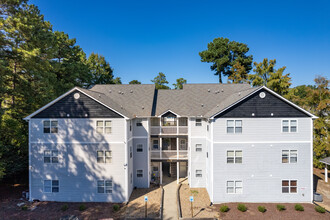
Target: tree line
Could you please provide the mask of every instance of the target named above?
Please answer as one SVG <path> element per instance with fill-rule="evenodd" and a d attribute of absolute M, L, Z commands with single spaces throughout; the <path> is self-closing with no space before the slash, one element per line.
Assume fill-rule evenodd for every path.
<path fill-rule="evenodd" d="M 28 124 L 22 119 L 75 86 L 90 88 L 96 84 L 121 84 L 121 77 L 114 77 L 114 71 L 105 57 L 97 53 L 91 53 L 88 57 L 73 37 L 69 38 L 68 34 L 60 31 L 54 31 L 50 22 L 45 21 L 37 6 L 28 3 L 28 0 L 0 0 L 0 178 L 16 179 L 21 176 L 26 177 L 28 166 Z M 253 62 L 253 55 L 248 55 L 249 49 L 246 44 L 232 41 L 226 38 L 216 38 L 207 45 L 207 50 L 199 53 L 202 62 L 211 63 L 211 69 L 219 78 L 219 83 L 223 83 L 223 77 L 227 77 L 227 83 L 249 83 L 253 86 L 264 85 L 306 109 L 319 117 L 314 123 L 314 166 L 322 167 L 318 160 L 329 155 L 329 80 L 324 77 L 317 77 L 314 85 L 305 85 L 291 88 L 291 78 L 289 73 L 284 74 L 285 67 L 276 68 L 276 59 L 270 60 L 265 58 L 261 63 Z M 160 72 L 152 81 L 158 89 L 171 89 L 164 73 Z M 179 77 L 173 85 L 174 89 L 182 89 L 187 80 Z M 142 84 L 137 80 L 132 80 L 128 84 Z"/>

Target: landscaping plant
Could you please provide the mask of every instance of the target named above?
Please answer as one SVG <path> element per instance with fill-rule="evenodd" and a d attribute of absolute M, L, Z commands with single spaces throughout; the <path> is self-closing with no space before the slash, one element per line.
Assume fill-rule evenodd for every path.
<path fill-rule="evenodd" d="M 326 210 L 324 210 L 326 209 L 320 206 L 315 206 L 315 210 L 320 213 L 325 213 Z"/>
<path fill-rule="evenodd" d="M 224 205 L 223 204 L 220 208 L 220 212 L 228 212 L 229 210 L 228 206 Z"/>
<path fill-rule="evenodd" d="M 79 206 L 79 211 L 83 211 L 87 209 L 85 205 L 83 204 Z"/>
<path fill-rule="evenodd" d="M 298 204 L 295 205 L 295 210 L 298 211 L 304 211 L 304 207 L 302 205 Z"/>
<path fill-rule="evenodd" d="M 263 213 L 266 212 L 266 208 L 263 206 L 258 206 L 258 208 L 259 212 Z"/>
<path fill-rule="evenodd" d="M 64 204 L 61 208 L 62 211 L 66 211 L 68 208 L 68 204 Z"/>
<path fill-rule="evenodd" d="M 247 207 L 243 204 L 238 204 L 237 209 L 242 212 L 243 212 L 247 211 Z"/>
<path fill-rule="evenodd" d="M 278 204 L 277 207 L 276 205 L 277 210 L 282 211 L 286 210 L 285 206 L 283 205 Z"/>
<path fill-rule="evenodd" d="M 115 204 L 114 206 L 113 204 L 113 209 L 114 211 L 118 211 L 120 208 L 121 207 L 117 204 Z"/>
<path fill-rule="evenodd" d="M 20 208 L 24 211 L 28 210 L 28 206 L 26 205 L 25 205 Z"/>

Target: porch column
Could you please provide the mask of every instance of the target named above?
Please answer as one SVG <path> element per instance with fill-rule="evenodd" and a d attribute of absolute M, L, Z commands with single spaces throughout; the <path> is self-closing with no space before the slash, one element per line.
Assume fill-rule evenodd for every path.
<path fill-rule="evenodd" d="M 325 182 L 328 182 L 328 169 L 327 168 L 328 164 L 325 164 Z"/>
<path fill-rule="evenodd" d="M 179 137 L 177 137 L 176 140 L 176 145 L 177 155 L 177 159 L 179 159 Z"/>
<path fill-rule="evenodd" d="M 159 147 L 159 151 L 160 153 L 159 158 L 162 159 L 162 139 L 160 136 Z"/>
<path fill-rule="evenodd" d="M 160 184 L 162 184 L 162 175 L 163 177 L 162 168 L 162 162 L 160 162 L 160 173 L 159 171 L 160 175 Z"/>
<path fill-rule="evenodd" d="M 177 184 L 179 184 L 179 162 L 177 162 Z"/>

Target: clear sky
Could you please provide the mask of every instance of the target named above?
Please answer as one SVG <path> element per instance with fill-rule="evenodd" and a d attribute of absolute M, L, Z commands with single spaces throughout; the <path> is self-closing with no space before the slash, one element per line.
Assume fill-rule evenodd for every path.
<path fill-rule="evenodd" d="M 115 76 L 121 77 L 123 84 L 135 79 L 148 84 L 160 72 L 165 73 L 169 82 L 174 83 L 177 78 L 183 77 L 190 83 L 217 83 L 219 78 L 210 71 L 210 64 L 201 62 L 198 52 L 206 49 L 209 42 L 218 37 L 226 37 L 232 40 L 247 44 L 256 62 L 261 62 L 264 58 L 277 59 L 277 67 L 287 66 L 285 73 L 291 73 L 293 85 L 314 84 L 313 80 L 316 75 L 330 76 L 330 1 L 295 1 L 291 0 L 279 1 L 210 1 L 206 0 L 194 1 L 176 1 L 166 0 L 140 1 L 60 0 L 53 1 L 33 0 L 29 2 L 37 5 L 46 19 L 53 24 L 53 29 L 68 33 L 70 38 L 76 38 L 78 43 L 88 55 L 92 52 L 104 55 L 114 70 Z"/>

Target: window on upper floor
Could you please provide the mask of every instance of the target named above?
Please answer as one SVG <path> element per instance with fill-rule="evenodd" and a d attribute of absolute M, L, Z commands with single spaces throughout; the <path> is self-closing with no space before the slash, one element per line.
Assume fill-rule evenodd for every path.
<path fill-rule="evenodd" d="M 227 163 L 242 163 L 242 150 L 228 150 L 227 153 Z"/>
<path fill-rule="evenodd" d="M 132 121 L 130 120 L 129 126 L 129 130 L 132 131 Z"/>
<path fill-rule="evenodd" d="M 133 154 L 132 150 L 132 146 L 130 146 L 130 157 L 131 159 Z"/>
<path fill-rule="evenodd" d="M 196 144 L 195 149 L 196 152 L 202 152 L 202 144 Z"/>
<path fill-rule="evenodd" d="M 179 151 L 180 150 L 187 150 L 187 148 L 186 139 L 180 139 Z"/>
<path fill-rule="evenodd" d="M 282 163 L 297 163 L 297 150 L 282 150 Z"/>
<path fill-rule="evenodd" d="M 297 180 L 282 180 L 282 193 L 297 193 Z"/>
<path fill-rule="evenodd" d="M 137 144 L 136 151 L 139 152 L 143 152 L 143 144 Z"/>
<path fill-rule="evenodd" d="M 136 119 L 136 126 L 143 126 L 142 121 L 142 119 Z"/>
<path fill-rule="evenodd" d="M 227 133 L 242 133 L 242 120 L 227 120 Z"/>
<path fill-rule="evenodd" d="M 143 176 L 143 170 L 137 170 L 137 176 L 138 178 L 142 178 Z"/>
<path fill-rule="evenodd" d="M 198 118 L 196 118 L 195 122 L 195 126 L 202 126 L 202 119 Z"/>
<path fill-rule="evenodd" d="M 242 194 L 243 188 L 242 181 L 240 180 L 238 181 L 227 181 L 227 194 Z"/>
<path fill-rule="evenodd" d="M 113 189 L 113 187 L 112 180 L 98 180 L 97 183 L 97 191 L 98 193 L 102 193 L 111 194 Z"/>
<path fill-rule="evenodd" d="M 96 123 L 96 131 L 101 134 L 110 134 L 112 130 L 111 126 L 112 122 L 108 120 L 98 120 Z"/>
<path fill-rule="evenodd" d="M 153 145 L 152 149 L 154 150 L 158 150 L 159 148 L 159 140 L 157 139 L 153 139 L 152 143 L 153 141 L 152 147 Z"/>
<path fill-rule="evenodd" d="M 57 163 L 59 162 L 58 157 L 58 150 L 45 150 L 44 153 L 44 163 Z"/>
<path fill-rule="evenodd" d="M 202 170 L 196 170 L 196 176 L 197 178 L 201 178 L 202 176 Z"/>
<path fill-rule="evenodd" d="M 297 131 L 297 120 L 282 120 L 282 132 L 285 133 L 296 133 Z"/>
<path fill-rule="evenodd" d="M 133 176 L 131 172 L 130 174 L 130 181 L 131 185 L 133 181 Z"/>
<path fill-rule="evenodd" d="M 58 133 L 58 121 L 56 120 L 44 120 L 43 123 L 43 132 L 46 133 Z"/>
<path fill-rule="evenodd" d="M 110 151 L 97 151 L 97 163 L 111 163 L 112 161 L 112 152 Z"/>
<path fill-rule="evenodd" d="M 44 180 L 44 192 L 47 193 L 58 193 L 59 191 L 59 180 Z"/>

